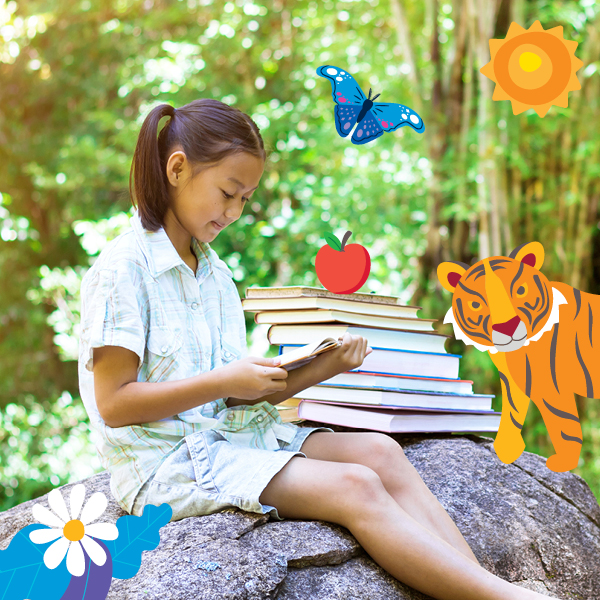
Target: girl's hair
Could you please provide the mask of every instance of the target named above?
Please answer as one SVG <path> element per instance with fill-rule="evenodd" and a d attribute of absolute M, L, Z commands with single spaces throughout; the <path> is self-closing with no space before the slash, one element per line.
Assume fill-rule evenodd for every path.
<path fill-rule="evenodd" d="M 169 157 L 178 147 L 182 148 L 192 168 L 192 178 L 205 169 L 217 164 L 228 156 L 244 152 L 266 161 L 267 155 L 259 130 L 252 118 L 236 108 L 214 99 L 199 99 L 177 109 L 168 104 L 162 104 L 156 107 L 146 116 L 139 134 L 130 171 L 129 190 L 133 205 L 137 209 L 144 228 L 154 232 L 164 225 L 164 218 L 169 206 L 169 184 L 166 172 L 166 165 Z M 165 116 L 170 116 L 169 120 L 157 136 L 158 123 Z"/>

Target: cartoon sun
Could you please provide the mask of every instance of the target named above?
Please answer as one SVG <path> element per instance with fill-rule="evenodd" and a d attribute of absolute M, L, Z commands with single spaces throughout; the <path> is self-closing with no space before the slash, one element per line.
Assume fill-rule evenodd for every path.
<path fill-rule="evenodd" d="M 575 74 L 583 65 L 583 61 L 573 55 L 579 43 L 563 39 L 563 26 L 558 26 L 545 31 L 538 19 L 527 31 L 516 23 L 512 23 L 505 39 L 489 39 L 491 61 L 480 69 L 481 73 L 496 83 L 492 100 L 510 100 L 515 116 L 532 107 L 540 117 L 544 117 L 552 105 L 568 107 L 568 91 L 579 90 L 581 86 Z"/>

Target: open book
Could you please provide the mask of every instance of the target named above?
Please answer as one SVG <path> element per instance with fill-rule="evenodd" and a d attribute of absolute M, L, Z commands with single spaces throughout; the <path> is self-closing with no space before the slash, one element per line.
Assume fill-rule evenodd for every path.
<path fill-rule="evenodd" d="M 281 362 L 278 366 L 288 371 L 301 367 L 313 360 L 317 355 L 338 347 L 342 344 L 342 340 L 336 340 L 330 337 L 327 337 L 319 341 L 317 341 L 281 355 L 280 354 Z"/>

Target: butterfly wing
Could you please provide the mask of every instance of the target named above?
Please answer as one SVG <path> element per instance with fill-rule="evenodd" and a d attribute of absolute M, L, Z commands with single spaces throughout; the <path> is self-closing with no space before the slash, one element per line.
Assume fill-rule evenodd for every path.
<path fill-rule="evenodd" d="M 342 137 L 346 137 L 352 129 L 356 123 L 357 118 L 363 106 L 352 105 L 344 106 L 336 105 L 334 109 L 336 127 L 338 134 Z"/>
<path fill-rule="evenodd" d="M 422 119 L 415 111 L 404 105 L 391 103 L 380 103 L 378 102 L 373 104 L 371 111 L 377 121 L 386 132 L 394 131 L 399 128 L 407 125 L 413 128 L 417 133 L 424 133 L 425 127 Z"/>
<path fill-rule="evenodd" d="M 329 65 L 319 67 L 316 71 L 318 75 L 328 79 L 332 85 L 332 98 L 336 105 L 334 109 L 336 127 L 338 134 L 342 137 L 346 137 L 355 125 L 357 117 L 361 110 L 365 100 L 367 99 L 354 78 L 345 70 Z"/>
<path fill-rule="evenodd" d="M 371 110 L 368 110 L 365 116 L 357 126 L 351 138 L 352 142 L 357 145 L 361 145 L 369 142 L 383 135 L 384 131 L 378 121 L 373 114 Z"/>

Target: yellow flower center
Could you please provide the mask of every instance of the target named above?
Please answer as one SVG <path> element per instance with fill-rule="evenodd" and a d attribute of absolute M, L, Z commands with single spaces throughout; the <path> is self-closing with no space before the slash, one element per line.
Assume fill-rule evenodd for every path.
<path fill-rule="evenodd" d="M 532 72 L 536 70 L 541 66 L 542 60 L 538 55 L 532 52 L 523 52 L 519 58 L 519 64 L 522 69 L 527 72 Z"/>
<path fill-rule="evenodd" d="M 78 541 L 84 537 L 84 527 L 83 523 L 79 520 L 71 520 L 64 525 L 63 533 L 64 537 L 71 541 Z"/>

